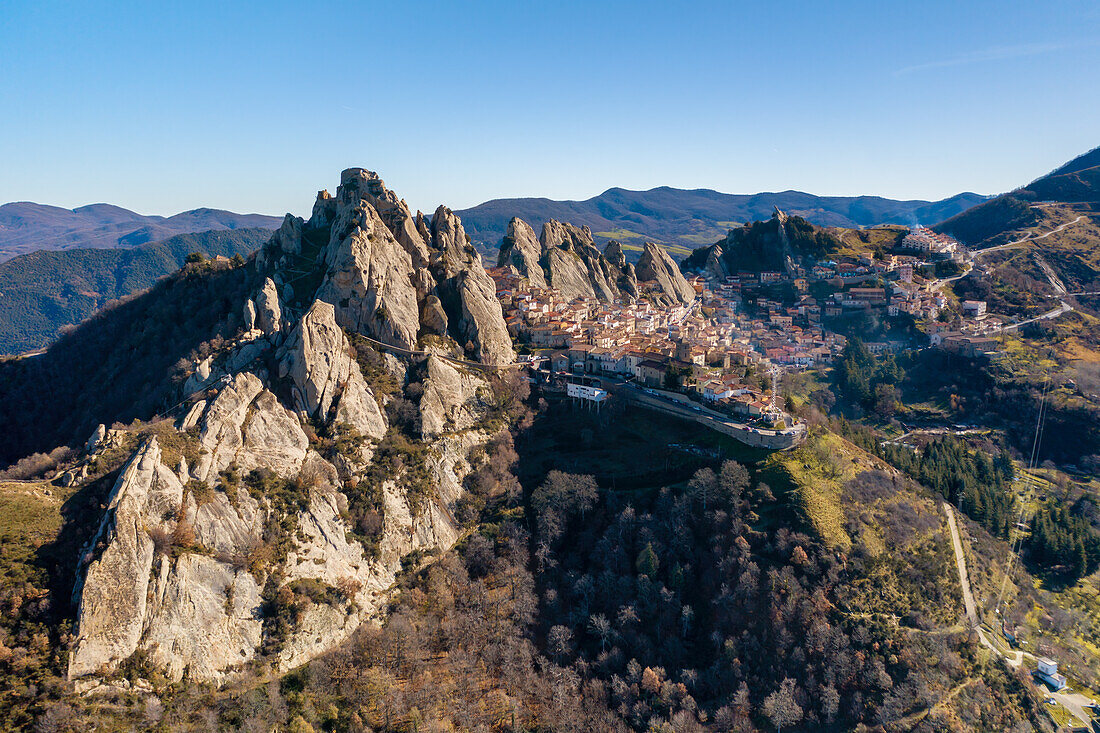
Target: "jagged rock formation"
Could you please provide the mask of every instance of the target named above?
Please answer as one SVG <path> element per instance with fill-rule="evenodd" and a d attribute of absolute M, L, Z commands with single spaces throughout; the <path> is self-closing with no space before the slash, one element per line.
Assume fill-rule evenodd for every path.
<path fill-rule="evenodd" d="M 675 262 L 664 249 L 651 242 L 646 242 L 642 256 L 639 260 L 636 268 L 637 278 L 641 281 L 652 281 L 660 292 L 678 302 L 684 304 L 692 302 L 696 296 L 694 290 L 684 277 Z"/>
<path fill-rule="evenodd" d="M 479 254 L 470 243 L 457 216 L 448 208 L 440 206 L 433 216 L 431 227 L 433 252 L 432 269 L 436 282 L 436 293 L 448 317 L 450 331 L 460 345 L 468 344 L 465 349 L 483 363 L 504 364 L 514 361 L 515 357 L 494 283 L 485 271 Z"/>
<path fill-rule="evenodd" d="M 280 353 L 280 377 L 288 377 L 293 386 L 294 407 L 312 418 L 350 425 L 367 437 L 379 439 L 387 428 L 386 420 L 351 354 L 351 348 L 343 331 L 336 324 L 333 306 L 322 301 L 316 301 L 294 329 Z"/>
<path fill-rule="evenodd" d="M 336 307 L 336 318 L 341 326 L 384 342 L 410 350 L 415 350 L 419 328 L 419 295 L 414 277 L 417 272 L 411 255 L 397 240 L 372 206 L 361 200 L 358 204 L 348 203 L 337 210 L 331 226 L 330 242 L 327 248 L 325 260 L 327 271 L 316 297 Z M 342 185 L 339 200 L 347 202 L 353 200 Z"/>
<path fill-rule="evenodd" d="M 683 270 L 724 277 L 739 271 L 784 270 L 792 274 L 798 262 L 808 265 L 837 251 L 843 245 L 836 236 L 796 215 L 790 215 L 776 208 L 769 220 L 751 222 L 729 230 L 725 238 L 713 244 L 698 248 L 680 264 Z"/>
<path fill-rule="evenodd" d="M 448 549 L 460 535 L 453 514 L 472 451 L 487 441 L 488 385 L 484 376 L 417 350 L 420 337 L 433 335 L 432 351 L 461 353 L 489 364 L 505 364 L 515 359 L 493 284 L 454 213 L 441 206 L 430 219 L 415 215 L 368 170 L 348 169 L 334 198 L 322 190 L 308 222 L 289 216 L 253 262 L 255 290 L 240 306 L 242 330 L 219 350 L 195 361 L 181 391 L 190 404 L 179 414 L 171 440 L 143 437 L 113 486 L 98 532 L 87 549 L 76 594 L 80 614 L 68 674 L 90 688 L 139 651 L 174 680 L 187 676 L 220 684 L 253 659 L 282 670 L 301 664 L 339 643 L 382 608 L 404 557 L 414 550 Z M 422 381 L 406 397 L 418 402 L 420 432 L 403 438 L 420 452 L 416 496 L 410 495 L 410 469 L 399 460 L 375 471 L 375 450 L 395 430 L 383 407 L 413 376 Z M 132 433 L 100 427 L 87 442 L 85 460 L 65 476 L 71 484 L 83 480 L 107 451 L 135 443 Z M 309 596 L 288 631 L 266 615 L 304 582 L 326 590 L 323 600 Z M 357 350 L 364 347 L 357 334 L 398 349 L 371 362 L 388 374 L 378 395 L 361 367 Z M 353 522 L 365 515 L 381 526 Z"/>
<path fill-rule="evenodd" d="M 718 243 L 711 247 L 705 258 L 704 271 L 709 278 L 723 279 L 729 276 L 730 272 L 726 266 L 724 258 L 724 250 Z"/>
<path fill-rule="evenodd" d="M 277 277 L 284 275 L 293 292 L 283 297 L 308 305 L 314 297 L 334 305 L 336 321 L 341 327 L 407 350 L 417 350 L 418 338 L 426 334 L 450 336 L 473 360 L 502 365 L 515 360 L 494 285 L 455 214 L 441 205 L 429 223 L 419 211 L 414 217 L 403 202 L 372 172 L 354 167 L 343 172 L 336 197 L 320 191 L 308 222 L 288 220 L 261 254 L 261 262 L 275 265 Z M 309 269 L 319 267 L 323 277 L 314 292 L 300 292 L 310 284 Z"/>
<path fill-rule="evenodd" d="M 540 262 L 542 254 L 541 246 L 531 226 L 521 219 L 515 217 L 509 222 L 507 231 L 500 248 L 498 266 L 508 267 L 519 276 L 527 279 L 533 287 L 547 289 L 548 284 Z"/>
<path fill-rule="evenodd" d="M 149 594 L 148 589 L 154 558 L 154 541 L 145 530 L 146 525 L 159 525 L 165 514 L 176 509 L 182 500 L 183 487 L 178 477 L 161 463 L 159 445 L 153 440 L 148 442 L 132 457 L 112 491 L 96 540 L 107 540 L 106 548 L 87 568 L 80 603 L 80 628 L 69 664 L 69 675 L 74 677 L 95 672 L 103 666 L 122 661 L 134 653 L 142 636 Z"/>
<path fill-rule="evenodd" d="M 448 430 L 462 431 L 476 423 L 479 407 L 478 390 L 485 387 L 480 377 L 459 368 L 434 355 L 427 358 L 427 377 L 424 381 L 424 391 L 420 402 L 422 434 L 427 439 L 438 438 Z"/>
<path fill-rule="evenodd" d="M 546 222 L 536 243 L 531 226 L 521 219 L 513 218 L 500 247 L 498 266 L 507 267 L 537 288 L 554 288 L 566 299 L 583 297 L 609 301 L 647 296 L 664 303 L 688 303 L 695 297 L 675 262 L 664 250 L 649 242 L 637 267 L 627 262 L 621 243 L 610 240 L 602 253 L 596 247 L 589 227 L 579 227 L 553 220 Z"/>

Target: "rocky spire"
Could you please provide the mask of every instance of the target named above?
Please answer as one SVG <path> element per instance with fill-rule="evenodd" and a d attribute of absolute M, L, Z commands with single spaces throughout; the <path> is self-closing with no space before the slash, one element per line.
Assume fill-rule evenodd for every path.
<path fill-rule="evenodd" d="M 498 266 L 508 267 L 519 276 L 527 279 L 531 286 L 544 289 L 548 287 L 541 263 L 542 248 L 530 224 L 517 217 L 512 217 L 499 249 Z"/>
<path fill-rule="evenodd" d="M 437 283 L 436 290 L 453 334 L 461 347 L 472 345 L 475 358 L 484 363 L 497 364 L 511 363 L 515 357 L 494 283 L 485 271 L 480 255 L 469 241 L 459 217 L 446 207 L 440 206 L 433 216 L 431 224 L 432 248 L 432 271 Z"/>
<path fill-rule="evenodd" d="M 403 559 L 412 551 L 447 550 L 460 538 L 454 516 L 475 451 L 490 438 L 485 375 L 439 358 L 381 348 L 369 356 L 356 334 L 416 353 L 426 333 L 456 341 L 481 362 L 503 364 L 515 359 L 494 286 L 455 213 L 441 206 L 430 223 L 419 212 L 414 216 L 374 173 L 357 168 L 344 171 L 335 196 L 320 191 L 308 222 L 289 215 L 255 259 L 258 276 L 250 293 L 234 307 L 246 326 L 201 360 L 179 355 L 190 370 L 179 404 L 189 404 L 175 426 L 143 439 L 116 482 L 91 545 L 81 553 L 78 629 L 69 658 L 69 677 L 90 686 L 138 651 L 173 681 L 185 676 L 221 684 L 261 654 L 279 672 L 302 664 L 347 639 L 359 625 L 383 611 Z M 400 395 L 417 400 L 425 474 L 416 476 L 418 494 L 413 499 L 408 465 L 371 466 L 378 443 L 392 429 L 381 404 Z M 341 587 L 341 595 L 310 603 L 299 624 L 272 648 L 264 628 L 263 588 L 272 582 L 283 589 L 300 579 Z M 127 430 L 103 430 L 88 442 L 81 476 L 110 449 L 122 446 Z M 264 564 L 240 561 L 273 542 L 265 529 L 273 518 L 290 531 Z M 424 364 L 420 393 L 404 387 L 413 363 Z M 296 496 L 289 504 L 263 492 L 273 487 Z M 360 356 L 371 358 L 371 373 L 360 369 Z M 350 491 L 364 481 L 377 482 L 367 491 Z M 385 387 L 386 395 L 374 395 L 371 385 Z M 174 537 L 192 538 L 174 547 Z"/>
<path fill-rule="evenodd" d="M 684 277 L 676 263 L 664 249 L 652 242 L 645 242 L 642 256 L 637 263 L 636 270 L 639 282 L 646 282 L 676 302 L 687 304 L 696 299 L 694 290 Z"/>
<path fill-rule="evenodd" d="M 342 171 L 340 191 L 347 201 L 356 195 L 372 206 L 397 240 L 413 257 L 414 264 L 421 267 L 429 261 L 429 255 L 426 239 L 418 227 L 418 219 L 412 216 L 405 202 L 387 188 L 377 173 L 360 168 L 350 168 Z"/>
<path fill-rule="evenodd" d="M 342 185 L 337 197 L 341 204 L 332 225 L 331 238 L 324 255 L 325 274 L 315 296 L 333 305 L 336 310 L 336 320 L 343 327 L 405 349 L 415 349 L 419 325 L 419 291 L 417 284 L 425 273 L 414 264 L 413 255 L 399 243 L 374 208 L 355 191 L 346 192 Z M 357 185 L 362 180 L 352 178 Z"/>

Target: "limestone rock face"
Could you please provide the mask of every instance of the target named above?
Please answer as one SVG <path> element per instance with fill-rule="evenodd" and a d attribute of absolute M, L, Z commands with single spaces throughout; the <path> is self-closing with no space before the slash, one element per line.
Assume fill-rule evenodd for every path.
<path fill-rule="evenodd" d="M 418 267 L 424 267 L 430 259 L 426 239 L 417 226 L 417 221 L 411 214 L 405 202 L 397 197 L 395 193 L 387 189 L 382 180 L 377 173 L 360 168 L 351 168 L 342 172 L 341 177 L 340 197 L 343 203 L 356 205 L 361 201 L 365 201 L 375 210 L 391 232 L 398 243 L 412 256 L 414 264 Z"/>
<path fill-rule="evenodd" d="M 279 352 L 281 376 L 288 376 L 294 386 L 295 408 L 324 420 L 350 424 L 367 437 L 380 438 L 386 431 L 386 421 L 352 354 L 352 350 L 343 331 L 336 323 L 334 309 L 328 302 L 316 301 L 290 334 L 285 345 Z"/>
<path fill-rule="evenodd" d="M 652 242 L 646 242 L 642 256 L 639 260 L 636 269 L 638 281 L 652 282 L 655 288 L 676 302 L 686 305 L 695 299 L 695 292 L 682 274 L 677 264 L 665 250 Z"/>
<path fill-rule="evenodd" d="M 274 251 L 281 253 L 297 254 L 301 253 L 303 219 L 287 213 L 282 224 L 273 237 L 272 244 Z"/>
<path fill-rule="evenodd" d="M 87 440 L 85 447 L 85 451 L 88 453 L 94 453 L 103 441 L 106 435 L 106 429 L 105 425 L 101 423 Z"/>
<path fill-rule="evenodd" d="M 202 546 L 223 554 L 246 556 L 248 552 L 262 542 L 263 526 L 267 511 L 246 490 L 230 489 L 235 492 L 231 500 L 226 493 L 215 491 L 210 499 L 198 504 L 189 491 L 184 501 L 184 516 L 194 531 L 196 541 Z"/>
<path fill-rule="evenodd" d="M 494 283 L 485 271 L 480 255 L 469 242 L 460 220 L 450 209 L 441 206 L 436 210 L 431 227 L 433 253 L 432 268 L 443 309 L 448 312 L 451 331 L 460 345 L 473 344 L 476 360 L 487 364 L 507 364 L 514 361 L 515 356 Z"/>
<path fill-rule="evenodd" d="M 192 477 L 200 481 L 211 482 L 232 464 L 246 472 L 255 468 L 268 468 L 279 473 L 292 474 L 300 468 L 309 442 L 296 416 L 288 412 L 271 392 L 267 391 L 258 377 L 250 372 L 241 372 L 208 404 L 200 401 L 185 418 L 181 427 L 198 426 L 199 441 L 204 451 L 191 470 Z M 193 414 L 200 410 L 201 418 Z"/>
<path fill-rule="evenodd" d="M 327 273 L 315 297 L 335 306 L 337 323 L 349 329 L 404 349 L 415 349 L 419 326 L 418 273 L 428 274 L 415 267 L 411 256 L 394 237 L 372 206 L 364 202 L 356 206 L 346 206 L 340 209 L 332 225 L 331 238 L 324 257 Z"/>
<path fill-rule="evenodd" d="M 286 583 L 304 579 L 319 580 L 331 586 L 355 591 L 345 607 L 314 604 L 309 607 L 301 624 L 282 649 L 279 662 L 281 668 L 290 669 L 344 641 L 383 602 L 385 589 L 392 583 L 394 576 L 385 567 L 365 555 L 362 545 L 353 540 L 348 541 L 349 529 L 340 514 L 347 509 L 347 499 L 329 485 L 312 492 L 308 508 L 299 518 L 295 544 L 286 559 Z"/>
<path fill-rule="evenodd" d="M 282 320 L 282 314 L 277 290 L 274 281 L 269 277 L 265 281 L 263 286 L 256 298 L 256 326 L 268 336 L 274 335 L 281 330 Z"/>
<path fill-rule="evenodd" d="M 447 431 L 465 430 L 475 424 L 480 415 L 479 389 L 488 387 L 483 379 L 466 370 L 459 368 L 432 354 L 427 361 L 427 378 L 423 381 L 424 389 L 420 402 L 422 435 L 429 440 L 437 438 Z"/>
<path fill-rule="evenodd" d="M 620 269 L 624 268 L 627 264 L 625 255 L 622 248 L 621 243 L 616 240 L 610 240 L 604 249 L 603 254 L 610 264 Z"/>
<path fill-rule="evenodd" d="M 181 680 L 186 669 L 196 679 L 219 681 L 226 671 L 252 658 L 261 643 L 260 586 L 248 572 L 205 555 L 183 552 L 175 560 L 157 553 L 153 532 L 169 538 L 177 521 L 169 518 L 179 511 L 184 487 L 163 463 L 155 437 L 143 445 L 128 463 L 111 494 L 110 506 L 94 543 L 105 543 L 103 553 L 89 564 L 80 593 L 79 630 L 67 671 L 70 678 L 83 677 L 111 667 L 140 650 L 146 650 L 154 663 L 163 668 L 170 679 Z M 202 517 L 201 511 L 195 518 L 205 532 L 197 533 L 198 541 L 211 540 L 211 547 L 223 552 L 240 551 L 242 542 L 221 542 L 209 534 L 212 526 L 223 522 Z M 262 521 L 245 534 L 258 540 Z"/>
<path fill-rule="evenodd" d="M 112 490 L 107 509 L 92 545 L 102 541 L 107 544 L 103 552 L 88 565 L 80 597 L 78 634 L 69 662 L 69 677 L 83 676 L 126 659 L 136 651 L 141 640 L 148 608 L 148 588 L 154 557 L 154 542 L 147 528 L 161 526 L 164 516 L 180 508 L 183 487 L 176 475 L 161 463 L 161 453 L 155 438 L 150 438 L 129 461 Z"/>
<path fill-rule="evenodd" d="M 542 248 L 531 226 L 523 220 L 515 216 L 509 223 L 506 233 L 499 250 L 498 267 L 508 267 L 519 276 L 527 279 L 533 287 L 544 289 L 549 287 L 541 264 Z"/>
<path fill-rule="evenodd" d="M 552 248 L 546 252 L 547 268 L 550 285 L 557 290 L 565 299 L 570 300 L 580 297 L 592 298 L 597 297 L 596 289 L 588 277 L 587 266 L 580 256 L 573 252 L 558 248 Z"/>
<path fill-rule="evenodd" d="M 623 266 L 611 261 L 595 247 L 589 227 L 576 226 L 551 219 L 543 227 L 540 238 L 548 283 L 566 298 L 589 297 L 609 302 L 618 299 L 622 294 L 620 283 L 624 276 Z M 613 248 L 611 254 L 617 255 Z M 630 287 L 628 278 L 625 282 Z"/>
<path fill-rule="evenodd" d="M 149 651 L 151 661 L 164 669 L 168 678 L 177 681 L 183 678 L 185 670 L 194 679 L 220 681 L 228 670 L 252 659 L 262 642 L 261 589 L 254 577 L 245 570 L 200 554 L 184 553 L 172 564 L 166 556 L 159 559 L 159 571 L 150 585 L 155 604 L 142 647 Z"/>
<path fill-rule="evenodd" d="M 245 304 L 242 315 L 242 319 L 245 331 L 250 331 L 255 328 L 256 312 L 255 304 L 249 299 Z"/>
<path fill-rule="evenodd" d="M 723 257 L 724 251 L 720 245 L 716 244 L 711 246 L 711 249 L 706 259 L 705 270 L 709 277 L 722 279 L 726 277 L 730 274 Z"/>
<path fill-rule="evenodd" d="M 480 427 L 489 409 L 486 378 L 437 356 L 409 355 L 420 336 L 435 335 L 423 348 L 499 365 L 515 357 L 493 283 L 454 213 L 442 206 L 429 221 L 419 212 L 415 215 L 368 170 L 348 169 L 335 196 L 319 192 L 309 222 L 289 215 L 255 259 L 264 283 L 237 306 L 247 328 L 196 363 L 179 397 L 196 400 L 175 415 L 185 458 L 165 463 L 156 439 L 147 438 L 125 466 L 110 495 L 97 535 L 83 552 L 77 629 L 68 674 L 83 689 L 110 688 L 119 664 L 140 650 L 173 681 L 187 676 L 217 684 L 227 682 L 251 659 L 284 671 L 330 650 L 384 610 L 403 561 L 413 550 L 449 550 L 461 535 L 453 514 L 474 449 L 491 438 Z M 427 485 L 399 465 L 380 478 L 371 468 L 373 443 L 387 433 L 388 421 L 367 381 L 348 337 L 351 331 L 390 345 L 370 369 L 385 369 L 400 389 L 426 358 L 420 404 Z M 551 249 L 574 262 L 580 288 L 609 298 L 624 270 L 595 251 L 589 231 L 558 224 Z M 288 584 L 312 580 L 331 588 L 311 601 L 286 637 L 267 639 L 261 589 L 269 582 Z M 355 456 L 344 441 L 322 442 L 313 450 L 302 423 L 306 416 L 333 425 L 348 423 L 369 439 Z M 69 484 L 88 479 L 87 464 L 108 449 L 126 445 L 130 432 L 100 427 L 88 442 L 84 468 L 67 472 Z M 514 227 L 534 278 L 543 277 L 543 248 L 528 226 Z M 381 533 L 366 543 L 347 519 L 367 511 L 381 515 Z M 339 487 L 379 480 L 378 493 L 354 495 L 354 508 Z M 226 470 L 244 478 L 259 468 L 269 494 L 253 494 L 252 480 L 238 486 Z M 273 521 L 279 521 L 282 552 L 261 563 L 271 549 Z"/>
<path fill-rule="evenodd" d="M 441 336 L 447 336 L 449 323 L 448 317 L 438 296 L 432 294 L 426 298 L 422 308 L 421 317 L 421 328 L 423 333 Z"/>
<path fill-rule="evenodd" d="M 540 237 L 540 244 L 544 251 L 555 247 L 562 248 L 578 252 L 579 254 L 591 256 L 600 254 L 594 245 L 591 231 L 588 226 L 581 227 L 551 219 L 544 224 Z"/>

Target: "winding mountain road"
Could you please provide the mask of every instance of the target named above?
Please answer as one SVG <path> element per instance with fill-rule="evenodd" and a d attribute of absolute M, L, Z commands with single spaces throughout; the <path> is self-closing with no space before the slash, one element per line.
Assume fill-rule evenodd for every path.
<path fill-rule="evenodd" d="M 1043 239 L 1060 232 L 1066 228 L 1088 217 L 1080 214 L 1076 219 L 1062 224 L 1057 227 L 1042 234 L 1036 235 L 1030 235 L 1021 239 L 1012 241 L 1002 245 L 974 251 L 971 253 L 975 257 L 1021 245 L 1031 241 L 1035 241 Z"/>

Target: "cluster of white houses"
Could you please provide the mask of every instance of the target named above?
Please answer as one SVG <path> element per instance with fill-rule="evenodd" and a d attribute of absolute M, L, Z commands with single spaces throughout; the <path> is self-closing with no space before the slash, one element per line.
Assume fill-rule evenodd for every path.
<path fill-rule="evenodd" d="M 739 311 L 740 300 L 713 293 L 699 277 L 692 282 L 699 296 L 691 306 L 656 307 L 646 300 L 607 303 L 591 298 L 563 299 L 554 290 L 532 289 L 508 270 L 492 269 L 510 332 L 516 340 L 535 350 L 549 351 L 552 371 L 633 377 L 639 384 L 658 388 L 674 385 L 683 391 L 696 391 L 703 398 L 734 415 L 780 419 L 786 418 L 762 389 L 759 375 L 776 365 L 805 366 L 830 361 L 844 344 L 843 337 L 828 333 L 818 325 L 797 326 L 784 319 L 752 319 Z"/>
<path fill-rule="evenodd" d="M 925 227 L 917 226 L 911 229 L 901 241 L 901 248 L 932 255 L 951 256 L 959 253 L 961 249 L 958 242 L 950 236 L 938 233 Z"/>
<path fill-rule="evenodd" d="M 490 269 L 512 338 L 534 350 L 551 353 L 553 371 L 634 377 L 641 384 L 657 387 L 674 384 L 737 414 L 759 417 L 777 413 L 770 397 L 760 390 L 759 374 L 777 369 L 810 368 L 830 363 L 846 345 L 845 337 L 826 328 L 822 319 L 862 310 L 875 310 L 892 317 L 904 313 L 933 322 L 949 302 L 943 293 L 931 287 L 933 281 L 914 277 L 914 270 L 933 258 L 901 254 L 886 254 L 878 259 L 865 253 L 851 261 L 822 260 L 809 267 L 794 264 L 785 271 L 741 272 L 724 278 L 690 279 L 698 297 L 691 305 L 657 306 L 645 299 L 605 302 L 592 297 L 565 299 L 556 290 L 534 288 L 508 268 Z M 950 237 L 917 227 L 904 236 L 901 247 L 924 255 L 955 256 L 963 252 Z M 987 353 L 989 344 L 970 332 L 949 333 L 932 343 L 968 354 Z M 975 323 L 985 318 L 985 303 L 968 301 L 961 308 Z M 899 344 L 869 343 L 868 347 L 875 352 L 897 348 Z M 794 288 L 781 298 L 774 286 L 787 283 Z"/>

